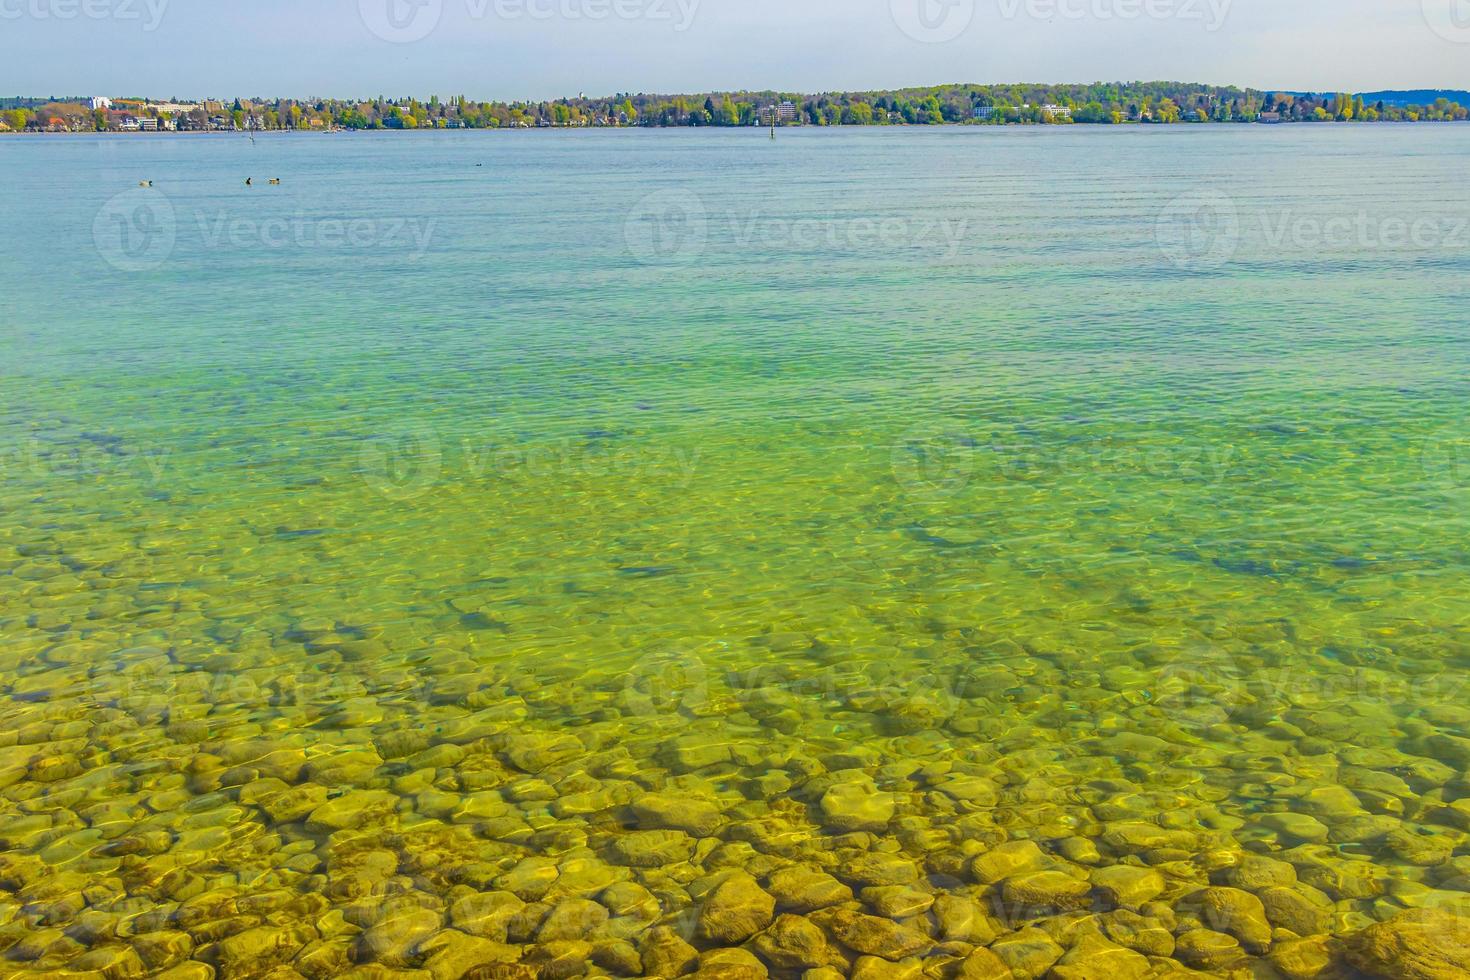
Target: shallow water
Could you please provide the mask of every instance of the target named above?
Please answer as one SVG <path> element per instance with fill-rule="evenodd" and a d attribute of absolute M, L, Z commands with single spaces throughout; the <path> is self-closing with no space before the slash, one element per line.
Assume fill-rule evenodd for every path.
<path fill-rule="evenodd" d="M 656 132 L 5 139 L 0 154 L 14 193 L 0 228 L 0 464 L 0 939 L 12 970 L 328 977 L 376 963 L 409 976 L 553 976 L 707 971 L 881 975 L 884 960 L 945 977 L 986 946 L 1020 978 L 1105 963 L 1112 974 L 1313 975 L 1298 961 L 1341 958 L 1334 940 L 1413 907 L 1470 911 L 1469 515 L 1469 128 L 1339 127 L 912 131 Z M 821 928 L 803 950 L 747 889 L 729 927 L 728 893 L 756 886 Z M 823 909 L 791 893 L 789 867 L 822 868 L 841 882 Z M 1207 885 L 1257 896 L 1266 915 L 1199 906 Z M 1128 897 L 1108 889 L 1114 865 L 1156 870 Z M 846 922 L 859 912 L 902 925 L 874 939 Z"/>

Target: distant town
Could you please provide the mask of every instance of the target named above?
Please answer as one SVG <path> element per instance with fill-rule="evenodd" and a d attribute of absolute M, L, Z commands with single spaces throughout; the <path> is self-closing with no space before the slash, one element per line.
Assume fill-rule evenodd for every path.
<path fill-rule="evenodd" d="M 91 133 L 232 132 L 629 127 L 683 127 L 901 125 L 1155 125 L 1233 123 L 1307 123 L 1452 122 L 1470 119 L 1470 92 L 1440 90 L 1364 93 L 1280 92 L 1168 82 L 1081 85 L 960 85 L 867 92 L 834 92 L 815 95 L 750 91 L 675 95 L 622 94 L 603 98 L 576 97 L 544 102 L 474 102 L 462 96 L 365 100 L 307 99 L 158 100 L 109 96 L 0 99 L 0 132 Z"/>

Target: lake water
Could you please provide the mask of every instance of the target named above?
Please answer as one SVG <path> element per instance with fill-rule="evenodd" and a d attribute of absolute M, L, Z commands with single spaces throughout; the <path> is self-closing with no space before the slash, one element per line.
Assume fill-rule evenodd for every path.
<path fill-rule="evenodd" d="M 0 231 L 0 939 L 11 969 L 48 975 L 218 977 L 678 975 L 741 977 L 830 969 L 855 976 L 1017 976 L 1302 975 L 1343 955 L 1334 940 L 1412 908 L 1470 909 L 1470 341 L 1470 127 L 1386 126 L 842 130 L 585 132 L 3 139 L 0 159 L 10 192 Z"/>

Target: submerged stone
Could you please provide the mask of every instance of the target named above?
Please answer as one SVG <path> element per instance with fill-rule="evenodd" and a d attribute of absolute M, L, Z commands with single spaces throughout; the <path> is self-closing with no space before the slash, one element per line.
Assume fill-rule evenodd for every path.
<path fill-rule="evenodd" d="M 776 900 L 763 890 L 750 875 L 738 872 L 723 880 L 705 900 L 700 910 L 697 922 L 697 935 L 702 939 L 728 945 L 744 942 L 771 923 Z"/>
<path fill-rule="evenodd" d="M 838 831 L 884 830 L 896 812 L 896 799 L 892 794 L 878 792 L 869 785 L 861 783 L 840 783 L 828 789 L 821 799 L 820 807 L 825 823 Z"/>
<path fill-rule="evenodd" d="M 1372 925 L 1346 939 L 1347 956 L 1352 965 L 1370 976 L 1384 980 L 1470 980 L 1470 918 L 1433 910 L 1422 909 L 1402 913 L 1390 921 Z"/>

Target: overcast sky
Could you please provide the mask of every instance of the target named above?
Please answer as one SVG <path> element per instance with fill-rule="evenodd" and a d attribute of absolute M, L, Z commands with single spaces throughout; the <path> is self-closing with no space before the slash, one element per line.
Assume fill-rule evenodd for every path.
<path fill-rule="evenodd" d="M 1470 88 L 1470 0 L 248 0 L 0 0 L 0 95 L 339 96 L 461 94 L 480 99 L 542 99 L 564 95 L 769 88 L 807 92 L 961 82 L 1079 82 L 1132 79 L 1196 81 L 1280 89 Z"/>

